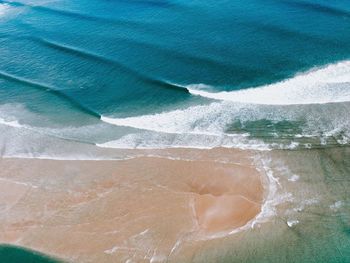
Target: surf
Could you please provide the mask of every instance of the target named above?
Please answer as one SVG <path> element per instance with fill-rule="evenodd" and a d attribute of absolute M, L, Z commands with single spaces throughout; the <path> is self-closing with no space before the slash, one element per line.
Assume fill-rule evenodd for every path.
<path fill-rule="evenodd" d="M 350 60 L 346 60 L 338 63 L 329 65 L 322 68 L 316 68 L 304 73 L 300 73 L 291 78 L 272 84 L 240 90 L 229 91 L 213 92 L 214 88 L 204 84 L 197 84 L 187 85 L 186 87 L 192 95 L 200 96 L 216 100 L 230 101 L 235 102 L 251 104 L 282 105 L 313 104 L 322 104 L 329 103 L 346 102 L 350 101 Z"/>
<path fill-rule="evenodd" d="M 190 85 L 185 86 L 192 95 L 201 96 L 214 100 L 212 102 L 202 105 L 196 105 L 185 108 L 151 114 L 140 115 L 132 117 L 118 118 L 106 115 L 101 115 L 101 121 L 121 127 L 130 127 L 141 130 L 140 132 L 126 135 L 116 140 L 98 144 L 97 146 L 108 148 L 169 148 L 185 147 L 200 148 L 231 147 L 260 150 L 310 148 L 336 147 L 345 145 L 349 142 L 350 132 L 347 127 L 348 121 L 346 117 L 339 119 L 331 117 L 335 114 L 342 116 L 347 110 L 350 99 L 350 61 L 344 61 L 298 74 L 291 78 L 277 83 L 249 89 L 226 92 L 215 92 L 203 91 L 207 86 Z M 321 107 L 323 113 L 319 114 Z M 331 105 L 339 104 L 335 107 Z"/>
<path fill-rule="evenodd" d="M 299 114 L 295 105 L 302 105 L 305 107 L 319 104 L 342 103 L 350 101 L 350 61 L 343 61 L 318 69 L 314 69 L 307 72 L 298 74 L 294 77 L 277 83 L 255 88 L 251 88 L 243 90 L 215 92 L 204 91 L 209 87 L 204 85 L 189 85 L 185 86 L 189 91 L 193 95 L 205 97 L 213 100 L 210 104 L 197 105 L 182 109 L 132 117 L 118 118 L 106 115 L 100 115 L 102 121 L 113 125 L 131 127 L 144 130 L 167 133 L 180 133 L 189 132 L 207 134 L 223 134 L 225 125 L 230 122 L 236 117 L 242 120 L 247 119 L 249 120 L 260 119 L 264 117 L 268 118 L 279 107 L 279 115 L 287 115 L 284 117 L 289 119 L 293 118 L 292 111 L 285 108 L 288 106 Z M 284 118 L 278 118 L 274 117 L 276 120 Z M 277 116 L 275 112 L 272 116 Z M 259 107 L 265 107 L 260 110 Z"/>

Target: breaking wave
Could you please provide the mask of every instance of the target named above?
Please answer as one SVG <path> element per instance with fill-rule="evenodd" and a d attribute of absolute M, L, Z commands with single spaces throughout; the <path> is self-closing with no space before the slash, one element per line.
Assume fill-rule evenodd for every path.
<path fill-rule="evenodd" d="M 109 116 L 101 116 L 101 120 L 107 123 L 119 126 L 130 127 L 141 130 L 139 134 L 129 134 L 117 140 L 104 143 L 97 146 L 116 148 L 149 148 L 182 147 L 209 148 L 218 147 L 232 147 L 264 150 L 273 148 L 294 149 L 300 147 L 310 148 L 315 147 L 335 146 L 347 144 L 350 140 L 349 121 L 346 116 L 349 109 L 350 93 L 350 61 L 344 61 L 319 69 L 315 69 L 278 83 L 256 88 L 237 91 L 212 93 L 214 92 L 203 91 L 203 85 L 198 86 L 186 86 L 192 94 L 196 94 L 218 100 L 209 104 L 192 106 L 187 108 L 154 114 L 143 115 L 134 117 L 116 118 Z"/>
<path fill-rule="evenodd" d="M 292 78 L 276 83 L 259 87 L 233 91 L 212 92 L 212 87 L 202 84 L 187 85 L 187 88 L 192 95 L 196 95 L 217 100 L 224 100 L 243 103 L 257 104 L 278 105 L 313 104 L 319 104 L 341 102 L 345 102 L 350 101 L 350 61 L 347 60 L 321 68 L 314 69 L 305 73 L 299 74 Z"/>

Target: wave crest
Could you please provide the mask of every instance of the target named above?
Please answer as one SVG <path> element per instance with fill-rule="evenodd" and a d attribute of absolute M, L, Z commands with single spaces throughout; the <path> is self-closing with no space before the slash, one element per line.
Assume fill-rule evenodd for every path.
<path fill-rule="evenodd" d="M 115 118 L 111 116 L 101 116 L 101 120 L 114 125 L 130 127 L 143 130 L 142 135 L 129 135 L 115 141 L 108 142 L 99 146 L 115 148 L 157 148 L 162 146 L 171 147 L 182 147 L 190 145 L 194 147 L 233 147 L 254 149 L 279 148 L 288 148 L 294 149 L 300 147 L 308 148 L 344 145 L 349 143 L 350 135 L 348 113 L 350 104 L 345 102 L 350 101 L 350 61 L 345 61 L 306 73 L 297 75 L 293 78 L 274 84 L 247 90 L 214 93 L 206 92 L 200 94 L 219 100 L 205 105 L 198 105 L 166 112 L 122 118 Z M 328 103 L 343 102 L 336 105 Z M 193 88 L 187 87 L 194 94 Z"/>
<path fill-rule="evenodd" d="M 187 88 L 192 95 L 196 95 L 217 100 L 224 100 L 243 103 L 254 104 L 281 105 L 310 104 L 319 104 L 341 102 L 345 102 L 350 101 L 350 61 L 348 60 L 316 69 L 297 75 L 292 78 L 276 83 L 259 87 L 233 91 L 212 92 L 213 88 L 203 84 L 196 84 L 188 85 Z"/>

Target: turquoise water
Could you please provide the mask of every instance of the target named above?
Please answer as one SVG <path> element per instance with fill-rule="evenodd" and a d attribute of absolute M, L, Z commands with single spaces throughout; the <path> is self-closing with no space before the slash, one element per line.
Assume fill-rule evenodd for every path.
<path fill-rule="evenodd" d="M 222 140 L 221 136 L 229 131 L 239 135 L 258 125 L 260 130 L 254 130 L 250 135 L 260 140 L 262 136 L 268 140 L 267 147 L 283 147 L 279 145 L 271 146 L 271 130 L 262 123 L 277 125 L 287 119 L 294 127 L 289 135 L 277 139 L 278 145 L 281 139 L 284 146 L 292 143 L 295 130 L 299 131 L 297 141 L 319 145 L 321 136 L 336 131 L 335 138 L 342 142 L 348 139 L 348 129 L 337 125 L 345 123 L 343 119 L 336 122 L 327 116 L 333 115 L 342 116 L 349 110 L 349 92 L 350 8 L 347 0 L 334 3 L 323 1 L 82 1 L 0 1 L 0 32 L 0 111 L 3 122 L 15 121 L 25 126 L 64 140 L 73 140 L 112 147 L 136 147 L 185 146 L 194 139 L 178 139 L 175 133 L 212 133 L 210 146 L 231 146 L 237 143 L 231 138 Z M 307 73 L 295 83 L 277 83 L 299 74 L 326 65 L 331 67 L 315 74 L 322 84 L 314 83 Z M 277 84 L 275 89 L 265 89 L 261 95 L 258 90 L 246 95 L 237 96 L 234 91 L 255 87 L 263 88 L 268 84 Z M 320 114 L 318 107 L 308 103 L 339 102 L 335 107 L 325 107 L 326 114 Z M 304 109 L 269 106 L 279 101 L 283 104 L 295 104 L 304 103 Z M 259 98 L 259 106 L 241 105 L 242 101 L 254 102 Z M 143 138 L 150 135 L 144 130 L 152 132 L 153 142 L 144 142 Z M 222 91 L 232 92 L 223 99 L 216 96 Z M 170 115 L 177 115 L 176 125 L 172 120 L 164 121 Z M 27 149 L 18 149 L 18 154 L 30 154 Z M 311 111 L 314 116 L 303 116 L 305 111 Z M 198 97 L 197 90 L 209 92 Z M 282 92 L 274 99 L 276 89 Z M 199 140 L 194 146 L 205 146 Z M 245 145 L 253 144 L 245 137 Z M 341 60 L 345 65 L 333 64 Z M 139 117 L 130 120 L 125 117 Z M 318 118 L 318 123 L 311 123 Z"/>
<path fill-rule="evenodd" d="M 30 250 L 24 249 L 20 247 L 11 246 L 7 245 L 0 245 L 0 262 L 9 263 L 56 263 L 63 262 L 52 258 L 40 253 Z"/>
<path fill-rule="evenodd" d="M 119 157 L 112 149 L 185 147 L 200 148 L 226 147 L 259 150 L 265 158 L 275 160 L 269 164 L 281 182 L 286 181 L 285 186 L 297 196 L 295 204 L 314 198 L 304 194 L 313 192 L 319 202 L 298 213 L 300 222 L 293 230 L 279 217 L 274 221 L 277 230 L 268 238 L 271 229 L 249 233 L 241 244 L 232 244 L 238 249 L 208 254 L 221 262 L 230 262 L 234 258 L 249 262 L 343 262 L 349 262 L 349 187 L 350 99 L 350 4 L 348 0 L 327 1 L 319 0 L 248 0 L 244 1 L 108 0 L 24 0 L 20 1 L 0 1 L 0 152 L 2 157 L 30 157 L 64 159 L 102 159 Z M 297 173 L 301 180 L 291 187 L 286 177 Z M 287 175 L 281 170 L 279 160 L 290 170 Z M 203 262 L 203 250 L 195 261 Z M 252 242 L 254 250 L 244 249 Z"/>

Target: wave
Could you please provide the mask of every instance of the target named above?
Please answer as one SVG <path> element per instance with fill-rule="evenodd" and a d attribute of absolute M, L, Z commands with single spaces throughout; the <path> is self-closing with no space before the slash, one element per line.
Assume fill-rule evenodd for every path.
<path fill-rule="evenodd" d="M 212 92 L 213 88 L 204 84 L 196 84 L 185 86 L 192 95 L 196 95 L 217 100 L 223 100 L 243 103 L 254 104 L 281 105 L 310 104 L 319 104 L 341 102 L 345 102 L 350 101 L 350 62 L 349 60 L 329 65 L 323 68 L 314 69 L 302 74 L 298 74 L 292 78 L 277 83 L 259 87 L 233 91 Z"/>
<path fill-rule="evenodd" d="M 129 47 L 133 47 L 137 50 L 141 48 L 147 50 L 152 56 L 153 54 L 162 55 L 168 59 L 174 61 L 180 60 L 181 62 L 193 65 L 197 67 L 214 68 L 221 70 L 219 71 L 229 72 L 242 71 L 247 72 L 244 74 L 261 74 L 262 72 L 256 68 L 248 67 L 243 65 L 239 65 L 219 60 L 216 58 L 209 55 L 192 53 L 184 50 L 179 51 L 179 50 L 155 43 L 149 43 L 145 41 L 140 40 L 131 36 L 123 36 L 122 38 L 118 36 L 118 39 L 121 39 L 123 43 L 126 43 Z"/>
<path fill-rule="evenodd" d="M 322 13 L 329 15 L 338 16 L 343 17 L 350 18 L 350 12 L 348 11 L 326 5 L 321 4 L 317 3 L 313 3 L 302 1 L 288 1 L 286 0 L 282 2 L 284 2 L 289 5 L 291 6 L 295 6 L 299 8 L 307 9 L 309 11 L 314 11 Z"/>
<path fill-rule="evenodd" d="M 16 128 L 24 128 L 24 126 L 20 124 L 17 120 L 6 120 L 0 117 L 0 124 Z"/>
<path fill-rule="evenodd" d="M 117 140 L 105 142 L 105 143 L 96 144 L 96 146 L 103 148 L 128 149 L 156 149 L 179 148 L 204 149 L 223 148 L 236 148 L 246 150 L 251 150 L 266 151 L 271 150 L 271 147 L 267 144 L 260 140 L 249 139 L 243 135 L 233 136 L 224 136 L 204 134 L 193 134 L 189 133 L 183 134 L 176 134 L 152 132 L 141 132 L 143 133 L 132 134 L 128 134 Z"/>
<path fill-rule="evenodd" d="M 129 25 L 134 25 L 137 24 L 133 22 L 128 20 L 123 20 L 121 21 L 104 18 L 102 17 L 92 16 L 88 14 L 79 13 L 71 11 L 58 9 L 51 8 L 46 6 L 36 5 L 25 3 L 13 1 L 6 1 L 0 0 L 0 3 L 15 7 L 21 7 L 30 8 L 37 11 L 57 15 L 79 19 L 87 21 L 98 22 L 100 22 L 106 24 L 110 24 L 114 25 L 118 24 Z"/>
<path fill-rule="evenodd" d="M 108 148 L 141 148 L 204 148 L 227 147 L 256 150 L 288 149 L 339 147 L 346 145 L 350 142 L 349 122 L 347 115 L 350 104 L 337 106 L 327 105 L 321 108 L 311 106 L 296 107 L 262 106 L 246 105 L 242 104 L 238 105 L 231 102 L 216 102 L 208 105 L 194 106 L 186 109 L 127 118 L 114 118 L 102 116 L 101 120 L 114 125 L 132 127 L 140 130 L 140 132 L 126 135 L 117 140 L 99 144 L 96 146 Z"/>
<path fill-rule="evenodd" d="M 275 149 L 284 150 L 314 149 L 337 148 L 347 146 L 350 141 L 349 139 L 334 141 L 334 138 L 330 137 L 321 138 L 313 144 L 302 140 L 306 137 L 298 137 L 302 135 L 297 134 L 296 138 L 289 138 L 291 140 L 279 141 L 278 138 L 274 141 L 266 141 L 261 138 L 254 138 L 248 135 L 250 134 L 220 135 L 211 135 L 187 133 L 188 134 L 177 134 L 150 132 L 142 132 L 140 133 L 130 134 L 126 135 L 119 139 L 96 144 L 96 146 L 103 148 L 126 149 L 164 149 L 175 148 L 198 149 L 231 148 L 244 150 L 265 151 L 270 151 Z"/>
<path fill-rule="evenodd" d="M 6 1 L 0 0 L 0 4 L 4 5 L 8 5 L 16 7 L 21 7 L 26 6 L 24 3 L 12 1 Z"/>
<path fill-rule="evenodd" d="M 134 128 L 159 132 L 166 133 L 184 133 L 188 132 L 205 133 L 211 133 L 207 124 L 204 130 L 201 129 L 200 122 L 205 122 L 205 118 L 208 117 L 207 121 L 211 122 L 211 117 L 209 120 L 209 115 L 213 118 L 227 112 L 224 105 L 220 103 L 213 103 L 209 105 L 205 105 L 193 106 L 186 109 L 181 109 L 168 112 L 124 118 L 115 118 L 101 115 L 101 120 L 107 123 L 119 126 L 131 127 Z M 193 124 L 197 122 L 198 126 L 196 128 Z"/>
<path fill-rule="evenodd" d="M 2 4 L 0 1 L 0 18 L 2 16 L 8 11 L 9 7 L 7 4 Z"/>
<path fill-rule="evenodd" d="M 17 129 L 18 132 L 20 128 L 22 132 L 24 129 L 26 132 L 30 132 L 33 134 L 41 135 L 62 140 L 69 142 L 73 142 L 80 143 L 88 145 L 95 145 L 94 143 L 89 141 L 82 138 L 75 138 L 64 133 L 67 130 L 71 130 L 75 128 L 68 127 L 63 129 L 63 128 L 54 129 L 56 128 L 43 127 L 33 126 L 29 124 L 23 124 L 11 114 L 2 114 L 2 110 L 1 106 L 2 107 L 10 106 L 5 104 L 0 106 L 0 114 L 7 116 L 5 117 L 1 117 L 0 115 L 0 125 L 4 125 L 13 128 Z M 82 126 L 81 129 L 82 130 L 86 127 Z M 6 108 L 9 109 L 8 107 Z"/>
<path fill-rule="evenodd" d="M 343 45 L 345 44 L 338 39 L 334 40 L 328 37 L 328 38 L 309 32 L 305 32 L 286 27 L 281 25 L 277 25 L 269 23 L 261 23 L 261 21 L 257 21 L 251 20 L 253 21 L 247 21 L 241 22 L 242 24 L 252 28 L 258 29 L 263 31 L 268 34 L 272 34 L 276 37 L 281 37 L 291 39 L 295 39 L 297 38 L 299 42 L 304 42 L 309 45 L 312 43 L 313 45 L 317 45 L 321 47 L 327 46 L 330 48 L 335 45 Z M 299 63 L 301 69 L 306 67 L 300 61 L 294 60 L 293 59 L 292 63 Z M 285 61 L 282 65 L 287 63 L 289 61 Z M 274 60 L 278 59 L 275 56 L 273 59 Z M 281 59 L 286 60 L 286 58 L 284 57 Z"/>
<path fill-rule="evenodd" d="M 273 119 L 277 118 L 278 114 L 285 116 L 279 120 L 290 120 L 294 118 L 293 114 L 304 116 L 303 112 L 294 107 L 295 113 L 288 109 L 280 108 L 277 115 L 275 108 L 270 107 L 277 105 L 295 105 L 302 104 L 309 105 L 336 102 L 345 102 L 350 101 L 350 61 L 344 61 L 317 70 L 313 70 L 306 73 L 297 75 L 293 78 L 278 83 L 250 89 L 227 92 L 219 92 L 215 93 L 202 90 L 209 87 L 202 85 L 192 85 L 186 86 L 190 93 L 195 95 L 199 95 L 221 101 L 205 105 L 198 105 L 172 111 L 154 114 L 123 118 L 116 118 L 108 116 L 101 116 L 101 120 L 108 123 L 120 126 L 124 126 L 159 132 L 172 133 L 197 132 L 200 133 L 222 133 L 226 124 L 237 118 L 246 120 L 265 119 Z M 318 114 L 317 110 L 313 110 L 312 114 Z M 262 112 L 263 105 L 265 107 Z"/>
<path fill-rule="evenodd" d="M 126 0 L 118 0 L 118 2 L 120 2 L 124 4 L 135 5 L 141 5 L 149 7 L 156 7 L 165 8 L 176 7 L 178 4 L 172 1 L 168 1 L 160 0 L 161 1 L 153 0 L 136 0 L 132 1 Z"/>
<path fill-rule="evenodd" d="M 1 135 L 0 140 L 0 158 L 27 158 L 42 159 L 65 160 L 113 160 L 130 158 L 132 157 L 128 152 L 109 151 L 106 149 L 99 149 L 93 142 L 84 141 L 79 138 L 79 140 L 60 135 L 60 129 L 35 127 L 27 124 L 23 124 L 5 111 L 0 110 L 0 131 Z M 82 133 L 86 128 L 87 127 L 82 127 Z"/>
<path fill-rule="evenodd" d="M 97 145 L 102 147 L 121 148 L 151 148 L 184 147 L 198 148 L 229 147 L 264 150 L 269 149 L 290 149 L 335 147 L 346 145 L 350 142 L 350 123 L 347 116 L 350 109 L 350 104 L 345 102 L 350 101 L 350 61 L 345 61 L 320 69 L 316 69 L 282 82 L 258 88 L 228 92 L 211 93 L 186 86 L 191 93 L 204 92 L 200 94 L 218 100 L 208 104 L 191 106 L 187 108 L 153 114 L 122 118 L 101 115 L 101 120 L 107 123 L 115 125 L 135 128 L 140 130 L 140 134 L 129 134 L 117 140 Z M 344 102 L 335 105 L 329 102 Z"/>
<path fill-rule="evenodd" d="M 14 14 L 19 13 L 17 12 L 21 10 L 16 10 L 9 4 L 5 2 L 1 1 L 0 2 L 0 21 L 2 20 L 6 20 L 10 17 L 13 17 Z"/>
<path fill-rule="evenodd" d="M 133 69 L 114 59 L 107 58 L 101 55 L 75 47 L 64 44 L 59 43 L 42 38 L 32 37 L 31 39 L 38 43 L 46 46 L 50 48 L 58 50 L 64 52 L 86 59 L 99 62 L 116 69 L 119 71 L 129 74 L 143 82 L 159 87 L 178 91 L 188 93 L 188 91 L 185 87 L 167 82 L 162 80 L 153 78 L 145 75 Z"/>
<path fill-rule="evenodd" d="M 105 17 L 93 15 L 85 13 L 80 13 L 70 10 L 64 10 L 41 5 L 12 1 L 0 0 L 0 4 L 16 7 L 20 7 L 29 8 L 36 11 L 54 15 L 60 16 L 87 21 L 101 23 L 105 25 L 117 26 L 121 26 L 126 27 L 124 26 L 136 27 L 140 26 L 140 23 L 132 20 L 118 18 L 114 17 L 113 19 Z M 154 7 L 163 8 L 173 8 L 171 9 L 182 7 L 176 3 L 168 1 L 145 1 L 141 0 L 139 1 L 130 1 L 120 0 L 120 2 L 127 4 L 133 4 L 146 5 Z"/>
<path fill-rule="evenodd" d="M 3 71 L 0 71 L 0 78 L 1 78 L 24 85 L 29 86 L 42 91 L 48 92 L 67 101 L 73 106 L 90 115 L 95 117 L 100 118 L 100 114 L 90 109 L 72 98 L 64 93 L 54 88 L 47 85 L 23 78 Z"/>

